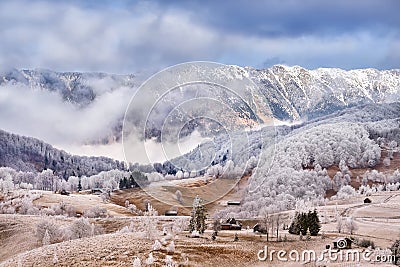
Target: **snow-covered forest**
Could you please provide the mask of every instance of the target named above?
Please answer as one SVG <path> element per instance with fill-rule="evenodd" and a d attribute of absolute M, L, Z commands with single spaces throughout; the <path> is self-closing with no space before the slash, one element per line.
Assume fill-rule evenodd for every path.
<path fill-rule="evenodd" d="M 374 104 L 351 108 L 297 125 L 287 126 L 265 127 L 259 130 L 238 132 L 216 136 L 212 141 L 203 143 L 187 154 L 167 162 L 142 165 L 135 163 L 126 164 L 106 158 L 77 157 L 55 149 L 38 140 L 1 132 L 2 144 L 0 158 L 3 165 L 11 167 L 0 168 L 0 190 L 4 193 L 16 188 L 72 191 L 101 188 L 111 191 L 120 188 L 128 188 L 134 183 L 129 180 L 135 172 L 146 178 L 141 185 L 166 180 L 176 180 L 202 176 L 223 179 L 237 179 L 245 175 L 251 175 L 242 207 L 229 208 L 221 213 L 242 217 L 258 216 L 262 213 L 292 209 L 298 200 L 313 201 L 316 205 L 323 204 L 327 189 L 339 192 L 335 197 L 344 198 L 358 192 L 350 187 L 351 168 L 372 168 L 381 163 L 388 167 L 400 141 L 399 102 L 391 104 Z M 397 190 L 399 186 L 399 173 L 385 174 L 372 170 L 357 178 L 362 184 L 359 191 L 365 194 L 380 190 Z M 333 177 L 329 177 L 326 168 L 337 166 L 341 169 Z M 382 184 L 371 187 L 367 181 L 371 181 Z M 382 160 L 382 149 L 386 149 L 387 156 Z M 273 156 L 272 160 L 264 158 L 265 154 Z"/>
<path fill-rule="evenodd" d="M 0 166 L 7 166 L 19 171 L 34 172 L 40 172 L 46 169 L 52 169 L 58 176 L 66 179 L 70 176 L 94 175 L 102 171 L 106 171 L 116 169 L 125 170 L 125 163 L 104 157 L 95 157 L 75 156 L 53 147 L 52 146 L 34 138 L 21 136 L 0 130 Z"/>

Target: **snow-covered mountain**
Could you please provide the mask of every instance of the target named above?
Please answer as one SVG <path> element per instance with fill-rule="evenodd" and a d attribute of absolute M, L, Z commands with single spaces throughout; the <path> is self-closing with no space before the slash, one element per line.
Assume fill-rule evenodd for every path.
<path fill-rule="evenodd" d="M 23 70 L 11 69 L 6 71 L 0 72 L 0 85 L 5 86 L 8 84 L 22 84 L 27 86 L 33 90 L 47 90 L 53 92 L 58 92 L 64 100 L 75 104 L 79 106 L 86 106 L 96 99 L 96 96 L 100 95 L 108 91 L 118 90 L 122 87 L 138 87 L 137 78 L 133 75 L 119 75 L 100 73 L 61 72 L 57 72 L 45 69 Z"/>
<path fill-rule="evenodd" d="M 254 82 L 256 86 L 246 88 L 244 93 L 254 105 L 250 106 L 241 105 L 239 101 L 229 96 L 226 91 L 210 88 L 208 92 L 214 98 L 232 107 L 234 113 L 214 112 L 220 114 L 220 121 L 228 123 L 240 123 L 245 126 L 253 126 L 268 117 L 270 110 L 276 119 L 293 121 L 298 120 L 304 121 L 329 114 L 348 107 L 371 103 L 395 102 L 400 100 L 400 70 L 387 70 L 365 69 L 345 71 L 340 69 L 326 68 L 308 70 L 298 66 L 290 67 L 277 65 L 270 68 L 260 70 L 249 67 L 228 66 L 221 69 L 222 71 L 214 74 L 218 79 L 249 78 Z M 120 139 L 125 107 L 129 99 L 144 80 L 136 75 L 118 75 L 99 73 L 57 72 L 46 70 L 13 70 L 0 72 L 0 95 L 2 90 L 18 85 L 22 86 L 27 90 L 38 92 L 50 92 L 59 94 L 64 102 L 77 107 L 78 111 L 73 119 L 58 120 L 53 123 L 60 127 L 62 120 L 67 124 L 71 121 L 87 120 L 91 119 L 90 123 L 93 127 L 98 126 L 95 134 L 87 130 L 75 138 L 74 128 L 65 130 L 60 128 L 58 135 L 68 134 L 62 140 L 67 140 L 70 136 L 74 136 L 74 142 L 82 136 L 82 143 L 88 144 L 105 143 L 113 142 Z M 172 110 L 187 99 L 206 96 L 207 90 L 202 90 L 203 95 L 193 91 L 170 96 L 163 99 L 159 112 L 168 114 Z M 196 130 L 205 134 L 210 133 L 215 134 L 215 126 L 194 120 L 186 124 L 180 133 L 186 136 Z M 163 117 L 158 116 L 150 125 L 151 129 L 146 129 L 146 138 L 154 137 L 159 138 L 162 131 Z M 43 139 L 47 142 L 54 143 L 53 139 L 42 133 L 29 134 L 30 129 L 24 129 L 16 133 Z M 119 94 L 118 98 L 123 100 L 116 104 L 120 107 L 108 110 L 115 101 L 116 97 L 108 101 L 100 102 L 105 96 Z M 94 119 L 92 114 L 106 114 L 100 117 L 102 122 L 99 126 Z M 143 129 L 141 122 L 145 119 L 135 115 L 138 128 Z M 187 122 L 188 118 L 180 117 L 175 119 L 180 126 L 183 121 Z M 25 125 L 34 125 L 42 121 L 25 122 Z M 15 132 L 11 127 L 4 128 L 0 124 L 0 129 Z M 64 116 L 66 108 L 59 112 L 60 117 Z M 2 113 L 8 113 L 3 104 Z M 87 116 L 78 116 L 80 111 Z M 182 116 L 177 111 L 173 116 Z M 203 109 L 211 109 L 206 104 Z M 25 105 L 30 105 L 30 101 L 26 101 Z M 201 107 L 195 111 L 201 113 Z M 52 118 L 48 119 L 52 125 Z M 25 109 L 18 112 L 24 113 Z M 50 129 L 43 132 L 49 133 Z M 3 101 L 9 101 L 3 97 Z M 91 112 L 83 112 L 91 109 Z M 34 119 L 39 116 L 35 114 Z M 204 128 L 195 129 L 200 126 Z M 168 116 L 163 114 L 164 118 Z"/>
<path fill-rule="evenodd" d="M 400 70 L 391 70 L 361 69 L 348 71 L 334 68 L 323 68 L 310 70 L 297 66 L 290 67 L 281 65 L 277 65 L 269 68 L 259 70 L 249 67 L 242 68 L 237 66 L 230 66 L 230 71 L 251 79 L 260 87 L 267 98 L 275 116 L 281 119 L 290 119 L 294 120 L 304 116 L 317 116 L 330 113 L 334 110 L 363 103 L 377 103 L 387 101 L 394 101 L 399 99 L 400 83 Z M 42 89 L 59 92 L 65 100 L 81 105 L 86 105 L 92 102 L 97 95 L 109 91 L 117 90 L 122 87 L 138 87 L 142 81 L 134 75 L 118 75 L 101 73 L 55 72 L 48 70 L 19 70 L 13 69 L 0 74 L 0 86 L 9 83 L 22 83 L 35 90 Z"/>
<path fill-rule="evenodd" d="M 316 117 L 328 114 L 343 108 L 361 104 L 372 103 L 392 102 L 399 100 L 400 94 L 400 70 L 387 70 L 381 71 L 374 69 L 364 69 L 345 71 L 345 70 L 330 68 L 324 68 L 313 70 L 308 70 L 298 66 L 290 67 L 278 65 L 267 69 L 257 70 L 250 68 L 246 69 L 250 74 L 250 76 L 256 83 L 260 85 L 268 100 L 275 117 L 283 120 L 288 119 L 294 120 L 305 117 Z"/>

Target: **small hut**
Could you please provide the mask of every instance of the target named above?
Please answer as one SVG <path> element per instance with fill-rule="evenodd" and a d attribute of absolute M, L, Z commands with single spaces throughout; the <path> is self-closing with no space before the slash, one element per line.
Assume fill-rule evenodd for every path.
<path fill-rule="evenodd" d="M 240 206 L 241 204 L 241 202 L 239 201 L 227 201 L 227 205 L 230 206 Z"/>
<path fill-rule="evenodd" d="M 364 201 L 365 204 L 369 204 L 372 203 L 371 199 L 369 198 L 365 198 Z"/>
<path fill-rule="evenodd" d="M 226 220 L 226 223 L 221 224 L 221 230 L 241 230 L 242 226 L 242 224 L 234 218 L 230 218 Z"/>
<path fill-rule="evenodd" d="M 334 240 L 333 241 L 333 248 L 336 249 L 351 249 L 352 241 L 352 240 L 346 237 L 339 237 Z"/>
<path fill-rule="evenodd" d="M 165 216 L 177 216 L 178 212 L 174 210 L 169 210 L 165 211 Z"/>

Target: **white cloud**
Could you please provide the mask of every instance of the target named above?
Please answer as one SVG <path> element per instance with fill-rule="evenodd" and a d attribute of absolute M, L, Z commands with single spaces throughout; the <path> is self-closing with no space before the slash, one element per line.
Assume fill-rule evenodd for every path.
<path fill-rule="evenodd" d="M 82 70 L 116 72 L 130 72 L 134 69 L 140 69 L 168 64 L 175 62 L 205 58 L 211 59 L 214 52 L 209 50 L 218 38 L 216 34 L 192 23 L 187 15 L 173 12 L 163 13 L 155 4 L 145 11 L 129 11 L 114 9 L 90 9 L 67 3 L 47 2 L 17 1 L 19 2 L 0 2 L 0 32 L 4 38 L 0 45 L 0 64 L 21 68 L 29 68 L 42 67 L 60 70 Z"/>
<path fill-rule="evenodd" d="M 121 119 L 126 109 L 127 104 L 133 92 L 131 88 L 122 88 L 118 90 L 109 91 L 100 95 L 88 106 L 84 108 L 80 108 L 68 102 L 63 101 L 58 93 L 38 89 L 34 90 L 22 84 L 2 86 L 0 89 L 0 113 L 1 129 L 14 133 L 38 138 L 52 144 L 80 144 L 113 135 L 112 127 Z"/>

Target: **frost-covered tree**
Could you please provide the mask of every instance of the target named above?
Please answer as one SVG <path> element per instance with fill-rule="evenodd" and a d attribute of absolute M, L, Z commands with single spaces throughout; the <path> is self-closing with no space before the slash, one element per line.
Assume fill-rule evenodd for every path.
<path fill-rule="evenodd" d="M 157 227 L 158 221 L 157 217 L 145 215 L 146 216 L 139 217 L 139 219 L 138 224 L 134 227 L 137 228 L 133 231 L 138 232 L 139 232 L 143 234 L 144 238 L 151 240 L 155 238 L 155 237 L 158 233 L 158 231 Z"/>
<path fill-rule="evenodd" d="M 45 170 L 44 170 L 35 177 L 35 188 L 41 190 L 43 190 L 54 191 L 59 189 L 60 178 L 59 177 L 54 175 L 53 171 L 49 169 Z"/>
<path fill-rule="evenodd" d="M 152 247 L 152 250 L 156 251 L 160 250 L 162 246 L 159 240 L 155 240 L 155 241 Z"/>
<path fill-rule="evenodd" d="M 232 160 L 228 160 L 223 168 L 222 177 L 222 178 L 231 179 L 239 178 L 243 174 L 243 170 L 239 167 L 236 167 L 234 162 Z"/>
<path fill-rule="evenodd" d="M 79 218 L 81 219 L 76 219 L 72 224 L 70 228 L 70 229 L 72 236 L 73 239 L 88 237 L 92 236 L 93 234 L 92 226 L 89 221 L 85 218 Z"/>
<path fill-rule="evenodd" d="M 58 264 L 58 257 L 56 253 L 54 253 L 52 261 L 54 265 Z"/>
<path fill-rule="evenodd" d="M 217 164 L 212 166 L 207 169 L 207 175 L 211 177 L 219 178 L 223 173 L 223 167 L 219 164 Z"/>
<path fill-rule="evenodd" d="M 342 232 L 344 225 L 344 221 L 343 219 L 339 214 L 336 218 L 337 223 L 336 224 L 336 228 L 339 233 L 341 233 L 341 230 Z"/>
<path fill-rule="evenodd" d="M 47 229 L 46 229 L 43 237 L 42 244 L 44 246 L 49 245 L 50 243 L 50 235 Z"/>
<path fill-rule="evenodd" d="M 173 267 L 175 264 L 173 260 L 172 256 L 168 255 L 166 255 L 165 260 L 165 266 L 168 267 Z"/>
<path fill-rule="evenodd" d="M 57 242 L 61 241 L 60 238 L 60 228 L 54 222 L 47 220 L 43 220 L 36 225 L 36 230 L 35 234 L 38 241 L 39 242 L 43 244 L 41 245 L 46 245 Z"/>
<path fill-rule="evenodd" d="M 173 239 L 167 247 L 167 253 L 174 253 L 175 251 L 175 245 Z"/>
<path fill-rule="evenodd" d="M 352 186 L 348 185 L 347 185 L 345 186 L 344 186 L 338 191 L 337 196 L 338 199 L 347 199 L 356 195 L 357 194 L 355 190 Z"/>
<path fill-rule="evenodd" d="M 180 190 L 177 190 L 175 193 L 176 198 L 178 202 L 182 203 L 182 194 Z"/>
<path fill-rule="evenodd" d="M 139 258 L 135 256 L 134 261 L 133 259 L 132 266 L 135 267 L 141 267 L 142 265 L 140 258 Z"/>
<path fill-rule="evenodd" d="M 4 174 L 0 174 L 0 177 L 3 177 L 1 178 L 0 179 L 0 192 L 6 194 L 7 194 L 13 190 L 14 189 L 14 185 L 13 180 L 11 175 L 7 173 L 2 173 Z"/>
<path fill-rule="evenodd" d="M 383 161 L 384 166 L 389 167 L 391 163 L 391 161 L 389 157 L 386 157 Z"/>
<path fill-rule="evenodd" d="M 148 257 L 145 261 L 146 266 L 147 265 L 151 265 L 154 264 L 155 260 L 153 256 L 153 254 L 154 253 L 150 252 Z"/>
<path fill-rule="evenodd" d="M 191 214 L 191 216 L 189 224 L 189 228 L 190 232 L 197 231 L 201 234 L 204 233 L 206 226 L 205 222 L 207 214 L 206 215 L 206 210 L 204 206 L 203 201 L 199 196 L 196 196 L 193 202 L 193 206 Z"/>
<path fill-rule="evenodd" d="M 91 218 L 105 218 L 108 216 L 107 209 L 99 206 L 95 206 L 93 207 L 88 209 L 83 212 L 84 217 Z"/>
<path fill-rule="evenodd" d="M 358 226 L 354 219 L 352 217 L 348 217 L 345 222 L 345 226 L 348 232 L 352 235 L 358 228 Z"/>

